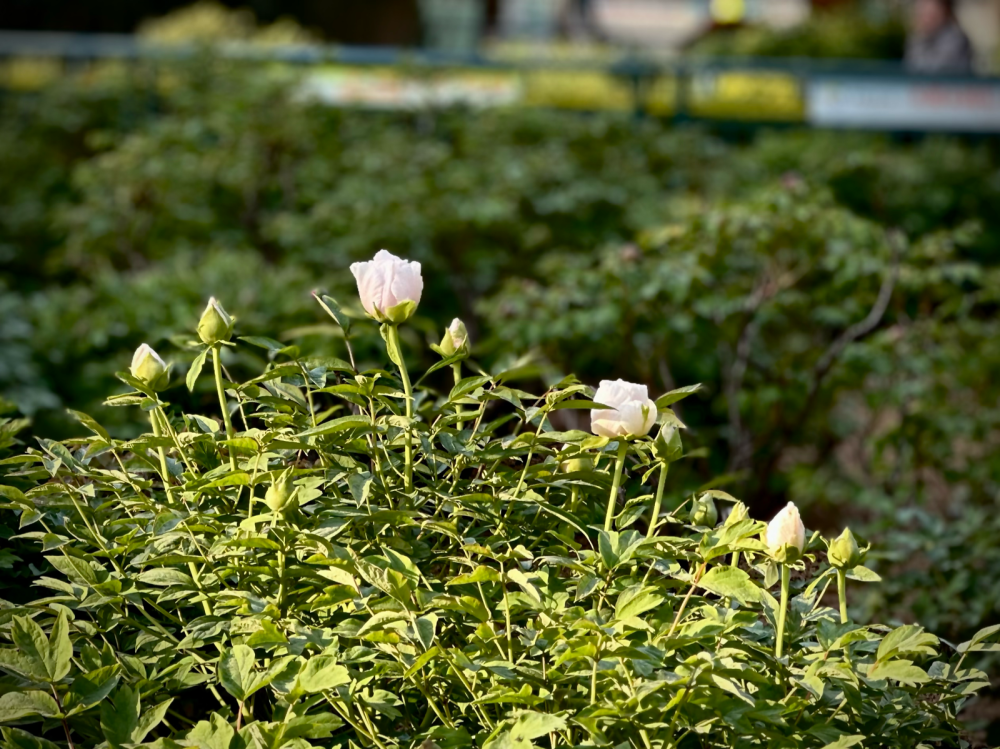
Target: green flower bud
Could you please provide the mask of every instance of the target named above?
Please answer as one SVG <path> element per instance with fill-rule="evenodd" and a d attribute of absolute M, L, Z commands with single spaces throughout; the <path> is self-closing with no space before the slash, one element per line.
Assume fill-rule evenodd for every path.
<path fill-rule="evenodd" d="M 694 525 L 704 527 L 714 528 L 718 520 L 718 511 L 712 497 L 707 494 L 703 494 L 695 500 L 690 512 L 689 517 L 690 522 Z"/>
<path fill-rule="evenodd" d="M 200 338 L 205 344 L 211 345 L 230 340 L 235 321 L 223 308 L 213 296 L 209 301 L 196 329 Z"/>
<path fill-rule="evenodd" d="M 293 484 L 292 477 L 293 468 L 290 467 L 283 472 L 269 487 L 265 495 L 265 503 L 274 513 L 285 513 L 298 506 L 297 489 Z"/>
<path fill-rule="evenodd" d="M 130 369 L 132 376 L 142 381 L 155 390 L 161 389 L 166 386 L 169 377 L 168 367 L 162 358 L 147 344 L 143 343 L 134 353 Z"/>
<path fill-rule="evenodd" d="M 440 351 L 445 357 L 449 357 L 459 353 L 467 356 L 469 352 L 468 334 L 465 324 L 459 318 L 455 318 L 446 330 L 439 345 Z"/>
<path fill-rule="evenodd" d="M 564 473 L 573 473 L 592 470 L 594 465 L 593 459 L 589 455 L 581 454 L 560 463 L 560 471 Z"/>
<path fill-rule="evenodd" d="M 829 544 L 828 553 L 828 560 L 830 565 L 838 569 L 850 570 L 861 564 L 863 556 L 856 540 L 849 528 L 845 528 L 841 535 Z"/>
<path fill-rule="evenodd" d="M 679 431 L 676 427 L 664 425 L 661 429 L 656 439 L 653 444 L 652 450 L 656 458 L 665 462 L 674 462 L 680 459 L 683 453 L 683 447 Z"/>

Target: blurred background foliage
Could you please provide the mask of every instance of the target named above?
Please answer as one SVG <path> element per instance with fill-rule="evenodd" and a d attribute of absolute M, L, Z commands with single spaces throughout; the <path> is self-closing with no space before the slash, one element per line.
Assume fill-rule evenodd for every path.
<path fill-rule="evenodd" d="M 691 457 L 671 476 L 674 501 L 716 475 L 763 518 L 790 498 L 806 508 L 810 525 L 836 531 L 847 521 L 878 539 L 884 583 L 857 610 L 922 623 L 950 639 L 1000 620 L 1000 521 L 997 516 L 1000 352 L 998 241 L 1000 234 L 1000 159 L 996 142 L 789 131 L 729 137 L 622 115 L 583 115 L 530 110 L 373 112 L 334 109 L 303 101 L 288 69 L 240 64 L 203 54 L 185 64 L 102 68 L 34 94 L 5 94 L 0 103 L 0 393 L 9 401 L 0 430 L 0 451 L 14 429 L 58 439 L 78 428 L 63 415 L 66 406 L 91 413 L 122 435 L 143 430 L 139 414 L 100 406 L 139 343 L 149 342 L 175 363 L 175 387 L 166 396 L 184 409 L 212 392 L 186 393 L 182 375 L 193 356 L 186 346 L 205 300 L 213 293 L 238 317 L 238 334 L 277 336 L 310 352 L 344 355 L 343 343 L 309 294 L 317 287 L 355 305 L 349 265 L 383 247 L 423 263 L 427 289 L 412 333 L 435 341 L 452 315 L 466 318 L 482 366 L 532 350 L 535 364 L 524 376 L 547 380 L 572 370 L 589 383 L 616 376 L 647 383 L 654 392 L 703 381 L 705 391 L 681 405 Z M 226 364 L 240 377 L 262 366 L 254 351 L 242 345 Z M 367 363 L 382 363 L 375 349 L 355 351 Z M 14 409 L 34 420 L 26 429 Z"/>

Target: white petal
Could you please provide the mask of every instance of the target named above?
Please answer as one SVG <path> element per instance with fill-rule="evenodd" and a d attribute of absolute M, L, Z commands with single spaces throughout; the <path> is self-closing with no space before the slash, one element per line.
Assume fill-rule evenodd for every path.
<path fill-rule="evenodd" d="M 384 277 L 382 271 L 373 260 L 368 262 L 360 262 L 352 264 L 350 269 L 357 282 L 359 297 L 364 308 L 368 314 L 374 316 L 381 300 L 384 283 Z"/>
<path fill-rule="evenodd" d="M 655 404 L 649 399 L 644 401 L 631 400 L 622 405 L 619 409 L 620 417 L 627 434 L 642 436 L 647 434 L 655 421 L 656 409 Z"/>
<path fill-rule="evenodd" d="M 611 438 L 622 436 L 626 433 L 622 424 L 618 418 L 618 411 L 592 411 L 591 429 L 596 435 Z"/>
<path fill-rule="evenodd" d="M 420 263 L 400 261 L 395 267 L 395 273 L 392 282 L 392 292 L 396 302 L 390 306 L 405 301 L 412 301 L 419 304 L 422 295 L 423 285 Z"/>
<path fill-rule="evenodd" d="M 599 403 L 610 406 L 619 407 L 626 402 L 631 400 L 646 401 L 648 397 L 647 386 L 631 383 L 620 379 L 615 381 L 605 380 L 601 382 L 594 399 Z"/>
<path fill-rule="evenodd" d="M 794 503 L 789 502 L 775 517 L 768 525 L 766 533 L 767 546 L 772 553 L 779 551 L 782 547 L 790 545 L 795 547 L 801 551 L 805 545 L 805 530 L 798 510 Z"/>

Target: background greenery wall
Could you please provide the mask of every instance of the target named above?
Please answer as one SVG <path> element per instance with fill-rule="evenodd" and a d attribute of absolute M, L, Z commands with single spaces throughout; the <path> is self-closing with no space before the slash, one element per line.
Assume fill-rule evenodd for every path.
<path fill-rule="evenodd" d="M 707 388 L 680 408 L 698 452 L 672 474 L 673 501 L 723 471 L 722 483 L 763 518 L 790 498 L 806 508 L 815 527 L 846 515 L 867 522 L 870 535 L 892 536 L 880 561 L 887 584 L 863 605 L 955 638 L 1000 619 L 996 520 L 999 344 L 997 313 L 1000 173 L 995 142 L 818 133 L 762 133 L 740 144 L 697 129 L 670 129 L 652 120 L 528 111 L 378 113 L 329 109 L 297 100 L 291 74 L 204 59 L 170 70 L 106 68 L 35 96 L 4 96 L 0 126 L 0 393 L 35 422 L 23 435 L 61 437 L 79 428 L 62 415 L 65 406 L 89 412 L 113 429 L 143 429 L 125 409 L 101 409 L 100 402 L 143 339 L 164 352 L 182 372 L 195 354 L 185 338 L 167 340 L 177 329 L 190 329 L 210 293 L 221 297 L 244 335 L 279 332 L 306 351 L 344 355 L 336 329 L 320 316 L 309 292 L 318 286 L 349 300 L 349 264 L 383 247 L 423 263 L 428 286 L 413 333 L 435 340 L 452 315 L 465 317 L 484 365 L 528 348 L 536 353 L 525 377 L 552 380 L 572 364 L 586 381 L 618 376 L 648 383 L 655 392 L 702 381 Z M 170 399 L 181 404 L 215 397 L 207 386 L 188 397 L 179 387 Z M 248 358 L 226 363 L 249 374 L 262 364 Z M 379 361 L 381 351 L 361 349 L 358 357 Z"/>

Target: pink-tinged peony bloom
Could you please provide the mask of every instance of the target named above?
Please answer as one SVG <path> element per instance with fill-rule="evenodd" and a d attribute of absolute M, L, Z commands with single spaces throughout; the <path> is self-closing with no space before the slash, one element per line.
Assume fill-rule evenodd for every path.
<path fill-rule="evenodd" d="M 622 380 L 612 381 L 605 380 L 601 382 L 594 398 L 596 402 L 613 407 L 607 410 L 591 410 L 591 427 L 594 434 L 611 438 L 622 437 L 627 435 L 644 436 L 649 432 L 656 420 L 657 410 L 655 403 L 648 397 L 647 386 L 626 382 Z"/>

